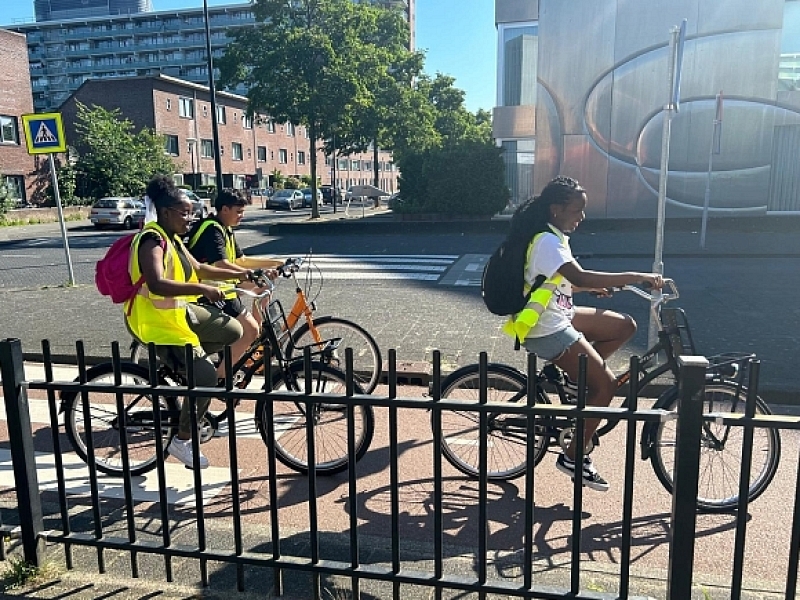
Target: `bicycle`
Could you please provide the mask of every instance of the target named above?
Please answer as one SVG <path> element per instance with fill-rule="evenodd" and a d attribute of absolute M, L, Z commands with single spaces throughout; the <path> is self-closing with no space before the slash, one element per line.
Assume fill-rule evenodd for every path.
<path fill-rule="evenodd" d="M 108 384 L 108 391 L 62 392 L 61 404 L 67 437 L 80 458 L 87 463 L 91 448 L 98 471 L 113 476 L 123 476 L 121 421 L 117 407 L 117 398 L 121 395 L 131 476 L 140 475 L 157 467 L 156 443 L 160 443 L 166 456 L 170 439 L 177 433 L 180 410 L 178 396 L 155 394 L 150 388 L 150 370 L 136 363 L 122 362 L 120 366 L 120 382 L 126 386 L 134 385 L 143 388 L 132 393 L 118 393 L 113 363 L 100 364 L 86 370 L 85 379 L 88 384 Z M 333 474 L 348 469 L 347 405 L 297 399 L 289 400 L 263 396 L 256 401 L 254 422 L 265 444 L 269 444 L 269 410 L 271 406 L 276 456 L 285 466 L 301 473 L 308 473 L 307 421 L 312 422 L 315 439 L 315 467 L 318 474 Z M 268 289 L 262 293 L 236 288 L 237 293 L 253 298 L 253 311 L 260 311 L 265 324 L 259 336 L 231 369 L 234 388 L 246 389 L 255 378 L 265 373 L 265 353 L 269 353 L 276 363 L 269 389 L 299 392 L 306 389 L 306 367 L 304 358 L 290 359 L 282 350 L 286 342 L 280 338 L 289 334 L 285 315 L 279 303 L 269 303 L 272 320 L 260 302 L 271 295 L 274 285 L 263 280 Z M 342 395 L 346 393 L 346 374 L 321 359 L 335 351 L 342 340 L 331 339 L 320 349 L 310 348 L 311 392 Z M 356 461 L 368 450 L 374 432 L 374 415 L 372 407 L 358 404 L 354 410 Z M 221 423 L 231 421 L 238 400 L 228 401 L 222 414 L 207 412 L 200 424 L 199 441 L 205 443 L 211 439 Z M 186 378 L 162 363 L 156 369 L 158 386 L 186 386 Z M 156 428 L 155 400 L 157 396 L 161 428 L 160 434 Z M 364 393 L 358 383 L 353 381 L 354 394 Z"/>
<path fill-rule="evenodd" d="M 708 512 L 721 512 L 736 508 L 738 501 L 738 476 L 743 428 L 720 424 L 713 416 L 728 413 L 744 413 L 747 394 L 743 379 L 752 354 L 727 353 L 708 359 L 713 363 L 706 374 L 698 507 Z M 630 369 L 617 377 L 618 388 L 630 382 L 638 398 L 642 389 L 662 375 L 672 373 L 675 383 L 659 396 L 653 409 L 677 410 L 679 374 L 677 358 L 682 354 L 695 354 L 694 343 L 685 313 L 681 308 L 665 308 L 664 304 L 680 297 L 673 280 L 664 280 L 670 290 L 659 298 L 633 286 L 622 287 L 649 301 L 659 324 L 658 341 L 641 357 L 638 381 L 631 381 Z M 526 470 L 527 419 L 523 416 L 489 412 L 487 416 L 488 446 L 487 474 L 489 480 L 509 480 L 522 476 Z M 441 410 L 442 454 L 452 466 L 466 475 L 478 478 L 479 418 L 477 412 Z M 660 423 L 645 423 L 641 436 L 641 458 L 649 459 L 657 477 L 669 493 L 673 492 L 677 420 L 669 419 Z M 752 501 L 763 493 L 776 473 L 780 458 L 781 444 L 777 429 L 754 428 L 753 460 L 748 497 Z M 511 366 L 491 362 L 486 373 L 488 402 L 526 404 L 528 381 L 526 375 Z M 550 447 L 566 450 L 574 433 L 575 418 L 542 415 L 534 418 L 534 466 L 541 461 Z M 480 391 L 479 365 L 468 365 L 450 374 L 441 384 L 441 399 L 478 402 Z M 535 404 L 575 404 L 575 397 L 566 392 L 560 371 L 551 363 L 537 373 Z M 613 430 L 620 420 L 609 419 L 595 434 L 587 454 L 599 443 L 599 438 Z M 759 396 L 755 401 L 756 415 L 770 415 L 771 411 Z M 651 364 L 661 351 L 667 358 L 663 364 Z M 623 408 L 629 405 L 626 397 Z"/>
<path fill-rule="evenodd" d="M 322 350 L 329 339 L 341 339 L 340 348 L 353 348 L 355 378 L 367 394 L 372 393 L 380 380 L 382 372 L 382 358 L 379 347 L 373 337 L 361 326 L 350 320 L 333 316 L 313 317 L 316 306 L 315 298 L 309 301 L 307 292 L 311 287 L 310 271 L 312 267 L 312 263 L 301 258 L 289 258 L 282 266 L 277 269 L 284 278 L 292 278 L 295 285 L 295 301 L 285 320 L 285 324 L 292 335 L 285 337 L 284 352 L 288 359 L 301 357 L 306 346 L 310 346 L 316 350 Z M 130 349 L 131 363 L 147 364 L 147 349 L 137 341 L 133 339 Z M 342 358 L 336 350 L 332 350 L 321 356 L 321 360 L 336 368 L 343 368 Z M 297 273 L 305 263 L 309 265 L 309 272 L 304 290 L 297 280 Z M 305 323 L 296 328 L 301 318 L 305 319 Z M 321 284 L 317 296 L 321 291 Z"/>

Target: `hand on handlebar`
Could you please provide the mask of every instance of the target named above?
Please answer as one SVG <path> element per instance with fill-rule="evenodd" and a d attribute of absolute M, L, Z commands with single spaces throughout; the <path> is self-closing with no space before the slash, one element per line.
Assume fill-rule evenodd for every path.
<path fill-rule="evenodd" d="M 202 294 L 209 302 L 213 303 L 221 301 L 225 299 L 225 294 L 223 290 L 219 287 L 211 285 L 202 284 Z"/>
<path fill-rule="evenodd" d="M 642 274 L 642 278 L 641 282 L 646 288 L 650 288 L 658 290 L 662 289 L 664 286 L 664 279 L 662 275 L 657 273 L 649 273 L 645 274 Z"/>

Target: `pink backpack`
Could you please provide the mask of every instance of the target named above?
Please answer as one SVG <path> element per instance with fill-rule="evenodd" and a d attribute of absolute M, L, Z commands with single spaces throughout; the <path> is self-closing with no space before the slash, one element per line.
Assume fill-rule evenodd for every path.
<path fill-rule="evenodd" d="M 95 283 L 98 290 L 103 296 L 109 296 L 116 305 L 133 299 L 144 282 L 144 274 L 135 283 L 131 280 L 129 269 L 134 238 L 136 234 L 128 234 L 117 239 L 108 250 L 103 258 L 97 262 L 95 272 Z M 163 238 L 160 246 L 165 247 Z M 128 312 L 128 315 L 132 307 L 132 302 Z"/>

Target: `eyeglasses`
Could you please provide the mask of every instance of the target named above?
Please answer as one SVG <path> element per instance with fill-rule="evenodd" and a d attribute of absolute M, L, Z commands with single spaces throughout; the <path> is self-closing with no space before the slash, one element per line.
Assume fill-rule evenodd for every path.
<path fill-rule="evenodd" d="M 181 216 L 185 220 L 193 220 L 194 216 L 194 212 L 190 211 L 186 212 L 180 209 L 173 207 L 168 207 L 168 210 L 172 211 Z"/>

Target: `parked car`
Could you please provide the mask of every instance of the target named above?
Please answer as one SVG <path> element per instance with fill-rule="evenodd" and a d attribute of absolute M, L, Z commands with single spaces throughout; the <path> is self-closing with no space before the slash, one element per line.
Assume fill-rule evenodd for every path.
<path fill-rule="evenodd" d="M 100 199 L 92 206 L 89 218 L 95 227 L 112 226 L 120 226 L 127 229 L 132 229 L 143 224 L 145 213 L 144 203 L 134 197 L 106 197 Z"/>
<path fill-rule="evenodd" d="M 386 202 L 389 209 L 394 209 L 400 207 L 403 203 L 402 197 L 401 197 L 399 192 L 396 192 L 387 198 Z"/>
<path fill-rule="evenodd" d="M 301 190 L 303 194 L 303 207 L 312 207 L 312 188 L 305 188 Z M 323 202 L 323 198 L 321 190 L 317 189 L 317 205 L 322 206 Z"/>
<path fill-rule="evenodd" d="M 205 218 L 209 213 L 209 206 L 206 200 L 200 197 L 194 192 L 190 190 L 182 190 L 193 204 L 194 216 L 197 219 Z"/>
<path fill-rule="evenodd" d="M 336 198 L 337 204 L 341 204 L 343 196 L 343 192 L 341 189 L 335 190 L 332 186 L 328 185 L 323 185 L 320 189 L 323 199 L 323 204 L 332 204 L 334 196 L 336 195 L 337 199 Z"/>
<path fill-rule="evenodd" d="M 304 203 L 302 190 L 284 189 L 276 191 L 271 197 L 270 195 L 267 206 L 269 208 L 284 208 L 290 210 L 303 207 Z"/>

